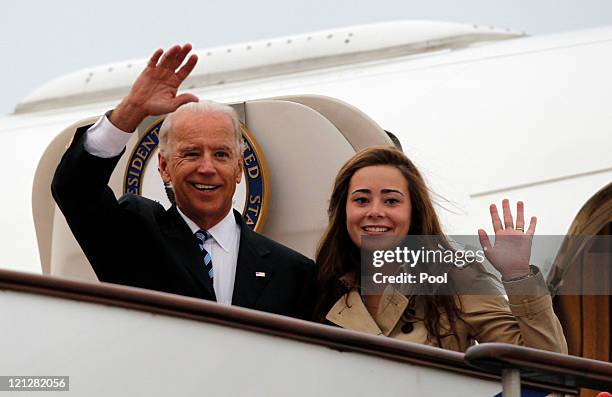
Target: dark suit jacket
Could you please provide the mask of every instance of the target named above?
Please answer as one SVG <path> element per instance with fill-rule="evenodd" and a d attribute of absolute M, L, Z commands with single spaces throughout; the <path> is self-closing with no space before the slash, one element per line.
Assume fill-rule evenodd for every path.
<path fill-rule="evenodd" d="M 88 127 L 79 129 L 57 168 L 52 184 L 52 194 L 65 216 L 72 231 L 100 280 L 205 299 L 215 300 L 213 286 L 202 263 L 202 256 L 195 237 L 174 206 L 167 211 L 157 202 L 135 195 L 125 195 L 118 201 L 107 184 L 121 155 L 109 159 L 99 158 L 88 153 L 83 147 L 84 135 Z M 241 232 L 234 289 L 232 301 L 234 305 L 301 318 L 309 318 L 314 300 L 313 292 L 315 267 L 311 260 L 294 251 L 250 230 L 244 223 L 240 214 L 233 211 Z M 255 272 L 264 272 L 266 277 L 256 277 Z"/>

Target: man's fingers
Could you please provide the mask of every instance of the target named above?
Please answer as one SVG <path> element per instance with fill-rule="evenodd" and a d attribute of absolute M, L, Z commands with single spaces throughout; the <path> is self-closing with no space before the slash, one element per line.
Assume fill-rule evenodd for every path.
<path fill-rule="evenodd" d="M 514 227 L 513 221 L 508 199 L 504 199 L 502 202 L 503 213 L 504 221 L 505 228 L 513 229 Z"/>
<path fill-rule="evenodd" d="M 183 62 L 187 55 L 191 50 L 192 48 L 191 44 L 188 43 L 181 47 L 181 48 L 179 52 L 176 57 L 176 66 L 173 67 L 176 69 Z"/>
<path fill-rule="evenodd" d="M 498 214 L 497 208 L 495 204 L 491 204 L 490 207 L 490 211 L 491 217 L 494 233 L 496 233 L 501 230 L 503 230 L 502 224 Z"/>
<path fill-rule="evenodd" d="M 191 72 L 194 68 L 196 64 L 198 59 L 197 55 L 193 54 L 192 54 L 184 65 L 180 68 L 176 74 L 178 78 L 182 81 L 187 78 L 187 77 Z"/>
<path fill-rule="evenodd" d="M 174 108 L 176 109 L 184 104 L 191 102 L 198 102 L 199 98 L 192 94 L 185 93 L 180 95 L 178 95 L 175 99 L 174 97 L 173 104 Z"/>
<path fill-rule="evenodd" d="M 163 49 L 160 48 L 155 51 L 148 62 L 148 66 L 150 67 L 154 67 L 156 66 L 159 59 L 163 53 Z"/>
<path fill-rule="evenodd" d="M 161 67 L 174 70 L 177 66 L 172 67 L 172 66 L 176 61 L 176 57 L 182 48 L 178 45 L 174 45 L 164 53 L 158 66 Z"/>
<path fill-rule="evenodd" d="M 185 58 L 192 48 L 190 44 L 185 44 L 183 47 L 179 46 L 178 52 L 176 52 L 172 58 L 169 58 L 169 60 L 165 67 L 174 72 L 182 63 Z"/>
<path fill-rule="evenodd" d="M 528 229 L 526 232 L 527 235 L 532 236 L 534 235 L 536 227 L 537 221 L 537 219 L 534 215 L 532 218 L 531 216 L 530 224 Z"/>

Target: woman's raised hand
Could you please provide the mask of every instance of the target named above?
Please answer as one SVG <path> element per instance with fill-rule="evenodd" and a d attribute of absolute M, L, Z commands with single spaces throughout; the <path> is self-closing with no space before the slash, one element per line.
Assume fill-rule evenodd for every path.
<path fill-rule="evenodd" d="M 492 247 L 488 235 L 484 229 L 479 229 L 478 231 L 480 242 L 485 252 L 485 255 L 491 263 L 502 275 L 503 280 L 508 280 L 518 278 L 530 274 L 530 261 L 532 241 L 536 226 L 537 221 L 536 217 L 531 217 L 528 229 L 525 231 L 524 212 L 524 205 L 522 201 L 517 202 L 517 216 L 515 225 L 511 213 L 509 200 L 505 199 L 502 201 L 503 217 L 503 225 L 499 216 L 497 208 L 495 204 L 491 204 L 490 209 L 491 218 L 495 235 L 495 242 Z"/>

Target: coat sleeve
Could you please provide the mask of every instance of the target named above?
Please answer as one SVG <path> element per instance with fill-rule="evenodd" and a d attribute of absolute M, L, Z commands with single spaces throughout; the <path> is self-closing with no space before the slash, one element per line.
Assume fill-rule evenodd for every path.
<path fill-rule="evenodd" d="M 465 295 L 460 297 L 463 320 L 467 323 L 473 338 L 481 343 L 488 342 L 499 342 L 519 345 L 561 353 L 568 353 L 567 345 L 561 325 L 553 310 L 552 300 L 541 273 L 538 269 L 533 276 L 523 280 L 503 283 L 508 299 L 501 295 Z"/>
<path fill-rule="evenodd" d="M 113 192 L 108 184 L 113 171 L 121 155 L 111 158 L 101 158 L 88 153 L 83 146 L 86 132 L 89 126 L 78 129 L 71 144 L 63 156 L 55 172 L 51 188 L 53 197 L 64 215 L 71 230 L 95 271 L 99 279 L 103 281 L 118 282 L 124 277 L 117 275 L 116 262 L 118 261 L 117 252 L 121 252 L 121 244 L 127 240 L 124 224 L 126 220 L 122 210 Z"/>
<path fill-rule="evenodd" d="M 301 291 L 296 306 L 296 317 L 305 320 L 313 320 L 314 316 L 314 306 L 316 299 L 316 293 L 315 274 L 316 268 L 315 264 L 312 260 L 308 259 L 306 261 L 304 273 L 304 278 Z"/>

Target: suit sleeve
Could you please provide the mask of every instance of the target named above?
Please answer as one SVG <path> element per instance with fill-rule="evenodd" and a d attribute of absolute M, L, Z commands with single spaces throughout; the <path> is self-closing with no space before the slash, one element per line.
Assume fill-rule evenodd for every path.
<path fill-rule="evenodd" d="M 117 254 L 122 242 L 126 241 L 124 222 L 125 215 L 121 209 L 113 192 L 108 185 L 112 173 L 121 155 L 109 158 L 96 157 L 85 150 L 84 143 L 87 127 L 78 129 L 71 144 L 63 156 L 53 178 L 51 189 L 53 197 L 64 215 L 72 232 L 92 265 L 99 279 L 112 282 L 122 279 L 115 273 L 114 266 L 108 266 L 117 261 Z"/>
<path fill-rule="evenodd" d="M 308 259 L 305 272 L 304 281 L 299 299 L 298 298 L 297 313 L 296 317 L 305 320 L 314 320 L 314 308 L 316 300 L 316 269 L 315 264 L 312 260 Z"/>
<path fill-rule="evenodd" d="M 553 310 L 552 301 L 542 275 L 539 271 L 534 276 L 523 280 L 503 283 L 508 295 L 508 301 L 503 295 L 465 295 L 460 297 L 463 315 L 463 320 L 467 322 L 473 333 L 473 337 L 481 343 L 486 342 L 500 342 L 526 346 L 561 353 L 567 353 L 567 345 L 561 325 Z"/>

